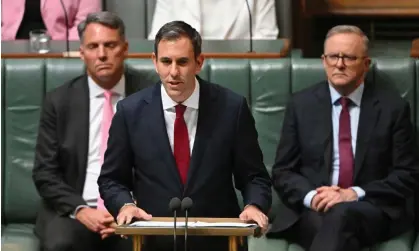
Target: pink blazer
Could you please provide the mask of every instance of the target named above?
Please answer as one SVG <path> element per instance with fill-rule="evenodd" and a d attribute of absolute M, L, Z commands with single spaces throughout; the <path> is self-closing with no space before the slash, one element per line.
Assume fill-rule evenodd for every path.
<path fill-rule="evenodd" d="M 49 34 L 53 40 L 66 40 L 66 29 L 64 12 L 59 0 L 41 0 L 40 8 L 42 17 Z M 79 40 L 77 29 L 77 25 L 86 18 L 88 13 L 100 11 L 102 9 L 101 0 L 63 0 L 67 13 L 69 21 L 69 40 Z M 1 9 L 2 13 L 1 17 L 2 19 L 2 40 L 14 40 L 23 18 L 25 5 L 25 0 L 3 0 Z"/>

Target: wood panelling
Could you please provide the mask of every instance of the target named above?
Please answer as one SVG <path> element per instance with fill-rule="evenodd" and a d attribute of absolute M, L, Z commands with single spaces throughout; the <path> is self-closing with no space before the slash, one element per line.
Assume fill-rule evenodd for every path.
<path fill-rule="evenodd" d="M 411 54 L 410 52 L 411 57 L 418 58 L 419 58 L 419 38 L 418 38 L 416 39 L 412 42 L 412 43 Z"/>

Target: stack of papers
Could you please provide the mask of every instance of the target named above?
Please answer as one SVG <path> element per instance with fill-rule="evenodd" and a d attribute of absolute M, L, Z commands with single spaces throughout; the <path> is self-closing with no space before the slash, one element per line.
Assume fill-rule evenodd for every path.
<path fill-rule="evenodd" d="M 240 227 L 244 228 L 249 227 L 254 227 L 258 225 L 256 224 L 250 223 L 246 223 L 224 222 L 219 222 L 213 223 L 196 221 L 194 222 L 188 222 L 188 227 L 192 227 L 190 228 L 197 227 Z M 174 222 L 152 221 L 137 221 L 135 222 L 130 224 L 129 226 L 136 227 L 159 227 L 163 228 L 168 227 L 172 227 L 174 226 Z M 176 222 L 176 227 L 180 228 L 185 227 L 185 222 Z"/>

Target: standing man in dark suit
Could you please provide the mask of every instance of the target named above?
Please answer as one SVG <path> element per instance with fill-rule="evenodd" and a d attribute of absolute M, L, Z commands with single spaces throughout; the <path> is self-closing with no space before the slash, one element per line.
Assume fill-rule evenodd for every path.
<path fill-rule="evenodd" d="M 277 151 L 276 162 L 273 168 L 273 183 L 285 206 L 276 219 L 268 236 L 281 236 L 300 244 L 308 251 L 355 251 L 405 232 L 412 226 L 413 214 L 411 204 L 411 197 L 417 186 L 419 169 L 418 156 L 413 127 L 410 118 L 409 104 L 398 95 L 397 91 L 365 81 L 365 76 L 369 68 L 371 60 L 368 56 L 368 39 L 359 28 L 352 26 L 338 26 L 331 29 L 326 37 L 322 59 L 328 80 L 298 93 L 289 102 L 285 115 L 281 139 Z"/>
<path fill-rule="evenodd" d="M 201 38 L 199 33 L 189 25 L 178 20 L 164 25 L 156 35 L 153 59 L 156 71 L 160 75 L 161 83 L 137 93 L 120 102 L 111 126 L 105 160 L 98 182 L 100 193 L 108 210 L 117 220 L 118 224 L 129 223 L 134 217 L 138 219 L 149 219 L 153 216 L 173 216 L 167 207 L 172 197 L 190 197 L 194 203 L 189 216 L 200 217 L 236 217 L 257 222 L 263 229 L 267 228 L 267 212 L 271 205 L 270 178 L 264 165 L 261 151 L 258 143 L 254 120 L 244 97 L 218 85 L 208 82 L 196 76 L 202 67 L 204 59 L 201 53 Z M 192 250 L 228 250 L 226 238 L 191 237 L 188 246 Z M 151 237 L 146 240 L 146 248 L 151 251 L 172 250 L 173 238 Z M 245 207 L 241 213 L 234 187 L 242 191 Z M 137 203 L 135 205 L 129 191 L 132 190 Z"/>
<path fill-rule="evenodd" d="M 128 51 L 128 44 L 125 38 L 125 28 L 122 20 L 114 14 L 108 12 L 90 13 L 86 20 L 79 25 L 79 35 L 81 39 L 80 54 L 86 66 L 87 74 L 78 77 L 53 90 L 46 95 L 42 111 L 36 149 L 35 166 L 33 172 L 33 179 L 40 195 L 43 199 L 43 204 L 36 223 L 36 233 L 40 238 L 43 250 L 49 251 L 78 250 L 123 250 L 130 251 L 130 242 L 113 235 L 102 242 L 101 237 L 106 237 L 114 231 L 109 225 L 115 220 L 106 210 L 101 210 L 97 181 L 99 175 L 111 117 L 116 103 L 126 96 L 149 85 L 140 75 L 124 68 L 124 60 Z"/>

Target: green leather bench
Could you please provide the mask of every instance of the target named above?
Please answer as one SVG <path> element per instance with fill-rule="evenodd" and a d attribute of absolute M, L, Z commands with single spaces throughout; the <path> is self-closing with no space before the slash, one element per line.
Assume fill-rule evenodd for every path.
<path fill-rule="evenodd" d="M 6 250 L 39 251 L 39 242 L 33 233 L 33 225 L 35 221 L 40 199 L 33 184 L 31 176 L 40 110 L 45 92 L 82 73 L 84 68 L 80 59 L 3 59 L 2 63 L 3 113 L 2 149 L 3 153 L 2 166 L 3 181 L 2 194 L 2 249 Z M 286 104 L 292 93 L 324 78 L 324 74 L 320 60 L 294 57 L 281 59 L 207 59 L 200 75 L 204 78 L 227 87 L 246 97 L 254 115 L 266 166 L 270 171 L 273 164 Z M 407 58 L 405 59 L 385 59 L 375 60 L 368 78 L 378 83 L 384 82 L 395 83 L 401 95 L 412 104 L 412 117 L 416 125 L 419 105 L 416 95 L 419 84 L 419 62 Z M 249 251 L 295 251 L 302 249 L 296 245 L 290 244 L 283 240 L 248 238 Z M 390 250 L 412 250 L 414 239 L 413 231 L 400 237 L 367 250 L 385 251 Z M 147 59 L 128 59 L 127 64 L 151 79 L 158 80 L 151 61 Z M 274 192 L 274 202 L 269 217 L 274 220 L 281 203 Z"/>

